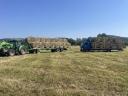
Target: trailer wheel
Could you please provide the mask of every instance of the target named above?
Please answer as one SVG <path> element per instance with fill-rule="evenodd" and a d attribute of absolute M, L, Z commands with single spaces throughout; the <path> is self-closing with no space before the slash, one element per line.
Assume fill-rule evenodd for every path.
<path fill-rule="evenodd" d="M 8 54 L 10 56 L 14 56 L 15 54 L 15 50 L 13 49 L 9 49 Z"/>
<path fill-rule="evenodd" d="M 108 49 L 107 52 L 111 52 L 111 49 Z"/>
<path fill-rule="evenodd" d="M 60 52 L 61 52 L 65 49 L 62 48 L 60 48 Z"/>
<path fill-rule="evenodd" d="M 40 51 L 37 49 L 35 49 L 34 52 L 36 54 Z"/>
<path fill-rule="evenodd" d="M 61 49 L 62 48 L 58 48 L 57 47 L 56 52 L 62 52 Z"/>

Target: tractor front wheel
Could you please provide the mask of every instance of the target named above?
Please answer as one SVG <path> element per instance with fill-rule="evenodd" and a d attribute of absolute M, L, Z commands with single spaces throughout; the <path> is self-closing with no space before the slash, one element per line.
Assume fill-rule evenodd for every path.
<path fill-rule="evenodd" d="M 26 53 L 27 52 L 23 49 L 21 49 L 20 52 L 21 55 L 25 55 Z"/>
<path fill-rule="evenodd" d="M 9 49 L 8 54 L 10 56 L 14 56 L 15 54 L 15 50 L 13 49 Z"/>

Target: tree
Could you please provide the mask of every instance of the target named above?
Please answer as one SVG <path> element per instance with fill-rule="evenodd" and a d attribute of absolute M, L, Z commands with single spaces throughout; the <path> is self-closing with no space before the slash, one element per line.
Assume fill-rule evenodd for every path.
<path fill-rule="evenodd" d="M 98 34 L 97 37 L 106 37 L 109 36 L 104 33 L 100 34 Z"/>
<path fill-rule="evenodd" d="M 71 38 L 67 38 L 68 42 L 72 45 L 76 45 L 76 41 L 75 40 Z"/>

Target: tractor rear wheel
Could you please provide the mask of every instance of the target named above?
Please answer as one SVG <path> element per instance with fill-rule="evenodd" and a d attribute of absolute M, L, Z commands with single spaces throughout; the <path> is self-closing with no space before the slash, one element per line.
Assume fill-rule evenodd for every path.
<path fill-rule="evenodd" d="M 15 50 L 13 49 L 9 49 L 8 54 L 10 56 L 14 56 L 15 54 Z"/>

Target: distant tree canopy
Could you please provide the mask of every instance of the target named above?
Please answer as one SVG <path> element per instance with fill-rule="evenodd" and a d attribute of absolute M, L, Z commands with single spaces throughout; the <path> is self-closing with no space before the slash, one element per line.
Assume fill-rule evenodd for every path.
<path fill-rule="evenodd" d="M 69 38 L 67 38 L 68 42 L 72 45 L 82 45 L 80 44 L 88 38 L 81 38 L 83 39 L 79 38 L 75 39 Z"/>
<path fill-rule="evenodd" d="M 82 42 L 88 39 L 86 38 L 79 38 L 75 39 L 69 38 L 65 38 L 67 39 L 70 44 L 71 42 L 71 45 L 81 45 Z M 120 36 L 108 35 L 104 33 L 100 33 L 102 34 L 98 34 L 97 37 L 118 37 Z M 124 41 L 125 45 L 128 45 L 128 37 L 119 37 Z M 91 38 L 90 36 L 89 38 Z"/>
<path fill-rule="evenodd" d="M 76 45 L 76 41 L 75 40 L 71 38 L 67 38 L 68 42 L 72 45 Z"/>
<path fill-rule="evenodd" d="M 100 34 L 98 34 L 97 37 L 106 37 L 109 36 L 104 33 Z"/>

